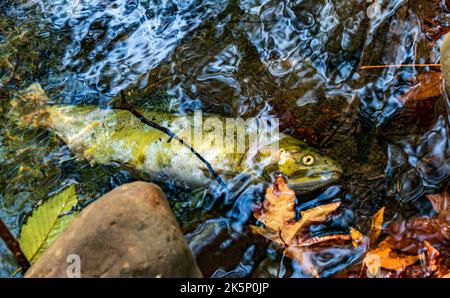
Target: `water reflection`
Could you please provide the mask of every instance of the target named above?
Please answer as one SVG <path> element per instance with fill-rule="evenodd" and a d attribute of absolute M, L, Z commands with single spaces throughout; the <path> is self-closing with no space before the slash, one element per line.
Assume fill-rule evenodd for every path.
<path fill-rule="evenodd" d="M 263 5 L 249 1 L 241 1 L 241 8 L 246 11 L 255 12 L 248 15 L 249 21 L 245 25 L 246 36 L 258 51 L 261 60 L 275 77 L 281 77 L 293 73 L 306 77 L 313 77 L 315 72 L 326 78 L 326 60 L 328 56 L 326 45 L 338 24 L 338 17 L 335 10 L 334 5 L 331 1 L 307 1 L 302 3 L 298 1 L 269 1 Z"/>
<path fill-rule="evenodd" d="M 138 79 L 143 79 L 147 73 L 164 61 L 169 61 L 174 50 L 184 37 L 207 20 L 221 12 L 226 7 L 227 1 L 142 1 L 132 0 L 126 1 L 120 0 L 112 1 L 98 0 L 94 1 L 48 0 L 39 3 L 44 17 L 50 24 L 52 30 L 69 30 L 71 40 L 66 46 L 65 53 L 61 60 L 61 67 L 67 71 L 62 79 L 65 85 L 64 102 L 83 102 L 108 101 Z"/>
<path fill-rule="evenodd" d="M 382 1 L 380 14 L 371 19 L 367 14 L 368 2 L 363 0 L 300 0 L 282 1 L 260 0 L 221 1 L 193 0 L 189 1 L 149 0 L 28 0 L 21 4 L 0 0 L 0 121 L 0 215 L 15 233 L 34 204 L 72 179 L 82 184 L 84 200 L 90 200 L 119 185 L 138 178 L 134 173 L 112 167 L 93 166 L 76 158 L 66 146 L 46 132 L 20 129 L 7 115 L 10 99 L 20 90 L 37 81 L 45 87 L 54 102 L 72 104 L 112 104 L 124 100 L 137 106 L 158 103 L 170 99 L 179 114 L 201 108 L 207 111 L 235 117 L 260 116 L 281 118 L 287 133 L 300 137 L 299 131 L 319 131 L 318 136 L 311 136 L 317 143 L 336 128 L 340 128 L 323 149 L 346 167 L 346 177 L 341 183 L 311 194 L 297 194 L 297 212 L 334 200 L 344 202 L 341 212 L 328 222 L 309 228 L 313 236 L 357 226 L 366 228 L 375 209 L 385 205 L 408 209 L 405 213 L 416 214 L 422 210 L 411 210 L 411 203 L 425 202 L 423 195 L 448 188 L 449 158 L 449 133 L 448 102 L 440 97 L 429 111 L 431 121 L 418 124 L 412 120 L 406 107 L 397 99 L 411 87 L 411 79 L 431 69 L 392 66 L 379 70 L 360 70 L 362 65 L 438 63 L 440 40 L 431 43 L 422 31 L 423 1 Z M 267 276 L 330 276 L 358 260 L 362 252 L 350 247 L 309 248 L 303 252 L 303 263 L 292 263 L 263 239 L 248 231 L 255 203 L 262 200 L 266 184 L 252 185 L 237 198 L 221 204 L 223 197 L 217 194 L 203 197 L 175 188 L 169 181 L 165 187 L 170 199 L 177 204 L 175 210 L 194 254 L 200 258 L 205 275 L 219 277 L 256 275 Z M 1 245 L 0 276 L 7 276 L 16 270 L 11 257 Z M 433 12 L 444 22 L 449 15 L 431 6 L 427 11 Z M 330 110 L 347 121 L 329 120 L 323 111 Z"/>
<path fill-rule="evenodd" d="M 353 263 L 354 260 L 360 258 L 361 252 L 355 254 L 355 249 L 349 248 L 324 248 L 320 250 L 306 250 L 301 252 L 301 262 L 293 261 L 294 272 L 291 277 L 302 277 L 307 278 L 312 276 L 315 277 L 328 277 L 338 272 L 347 266 L 343 264 Z"/>
<path fill-rule="evenodd" d="M 397 193 L 397 197 L 404 201 L 409 201 L 420 197 L 424 191 L 434 191 L 437 186 L 447 178 L 450 173 L 449 144 L 449 124 L 445 117 L 441 114 L 438 118 L 434 126 L 421 137 L 417 136 L 415 139 L 403 140 L 403 148 L 389 147 L 389 162 L 386 171 L 392 175 L 399 167 L 405 169 L 396 176 Z"/>

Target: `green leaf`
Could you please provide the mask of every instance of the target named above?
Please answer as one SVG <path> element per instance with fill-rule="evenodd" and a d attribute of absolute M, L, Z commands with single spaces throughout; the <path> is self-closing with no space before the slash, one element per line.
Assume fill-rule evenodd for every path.
<path fill-rule="evenodd" d="M 35 263 L 37 260 L 54 241 L 57 237 L 77 215 L 76 213 L 69 214 L 63 216 L 62 214 L 70 211 L 78 202 L 75 184 L 72 184 L 64 190 L 48 199 L 41 205 L 36 208 L 21 229 L 19 241 L 22 250 L 31 264 Z"/>

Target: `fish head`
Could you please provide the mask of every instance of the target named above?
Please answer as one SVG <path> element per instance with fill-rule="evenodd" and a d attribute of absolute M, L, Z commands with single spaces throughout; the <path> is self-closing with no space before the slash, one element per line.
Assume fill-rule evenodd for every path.
<path fill-rule="evenodd" d="M 277 174 L 281 174 L 287 179 L 289 187 L 296 191 L 311 191 L 323 187 L 339 180 L 343 172 L 342 167 L 335 161 L 331 158 L 323 154 L 316 149 L 311 147 L 299 140 L 288 136 L 281 139 L 273 155 L 272 162 L 264 168 L 264 176 L 271 179 Z"/>

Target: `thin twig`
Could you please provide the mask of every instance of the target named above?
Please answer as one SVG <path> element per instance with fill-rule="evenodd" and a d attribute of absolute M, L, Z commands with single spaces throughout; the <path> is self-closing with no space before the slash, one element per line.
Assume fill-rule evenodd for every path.
<path fill-rule="evenodd" d="M 393 67 L 399 67 L 397 68 L 404 67 L 441 67 L 441 64 L 400 64 L 396 65 L 394 64 L 392 65 L 379 65 L 361 66 L 360 68 L 361 70 L 374 69 L 383 69 Z"/>
<path fill-rule="evenodd" d="M 30 266 L 30 264 L 23 252 L 18 241 L 17 240 L 10 231 L 4 222 L 0 219 L 0 236 L 3 240 L 7 246 L 10 251 L 11 251 L 17 262 L 20 266 L 24 273 Z"/>
<path fill-rule="evenodd" d="M 366 178 L 367 181 L 373 181 L 383 179 L 387 177 L 385 176 L 387 175 L 384 174 L 380 175 L 372 177 Z"/>

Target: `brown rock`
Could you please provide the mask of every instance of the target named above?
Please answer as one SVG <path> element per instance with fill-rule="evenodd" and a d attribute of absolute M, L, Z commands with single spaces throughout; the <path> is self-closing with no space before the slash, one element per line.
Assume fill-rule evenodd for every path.
<path fill-rule="evenodd" d="M 201 273 L 197 266 L 163 192 L 159 187 L 153 184 L 141 182 L 134 182 L 117 188 L 102 197 L 84 209 L 80 214 L 26 273 L 25 277 L 72 277 L 77 271 L 75 261 L 79 255 L 81 277 L 201 277 Z"/>
<path fill-rule="evenodd" d="M 447 34 L 441 46 L 440 53 L 441 57 L 442 71 L 445 83 L 447 94 L 450 95 L 450 34 Z"/>

